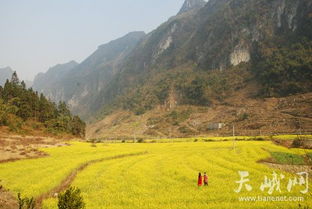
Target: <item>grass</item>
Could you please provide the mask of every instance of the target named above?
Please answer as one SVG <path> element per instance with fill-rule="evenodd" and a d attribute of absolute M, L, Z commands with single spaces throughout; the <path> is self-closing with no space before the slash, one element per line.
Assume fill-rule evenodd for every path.
<path fill-rule="evenodd" d="M 303 156 L 296 154 L 281 152 L 272 152 L 271 155 L 275 162 L 281 164 L 299 165 L 301 165 L 305 164 L 304 156 Z"/>
<path fill-rule="evenodd" d="M 72 186 L 80 188 L 88 209 L 159 209 L 163 208 L 178 209 L 197 209 L 222 208 L 226 209 L 237 208 L 298 208 L 298 202 L 239 202 L 238 197 L 245 196 L 268 195 L 267 191 L 263 192 L 258 189 L 266 176 L 271 177 L 272 172 L 283 173 L 287 178 L 281 182 L 282 193 L 276 192 L 272 194 L 276 196 L 303 196 L 307 200 L 300 205 L 312 205 L 312 200 L 309 194 L 304 195 L 300 193 L 302 186 L 296 186 L 290 193 L 286 191 L 287 183 L 286 179 L 295 177 L 294 175 L 270 168 L 263 164 L 256 163 L 258 160 L 270 157 L 270 153 L 290 153 L 296 155 L 304 155 L 306 150 L 298 149 L 289 149 L 275 145 L 268 141 L 238 141 L 234 150 L 232 141 L 221 141 L 213 143 L 196 142 L 166 143 L 135 143 L 99 144 L 94 147 L 87 143 L 72 143 L 73 146 L 43 149 L 51 156 L 42 159 L 26 160 L 3 164 L 0 164 L 0 174 L 1 184 L 15 193 L 20 192 L 25 196 L 37 196 L 43 192 L 47 191 L 56 185 L 73 169 L 82 163 L 92 159 L 96 159 L 128 153 L 147 152 L 147 154 L 117 159 L 108 160 L 91 165 L 77 175 Z M 239 186 L 236 182 L 240 179 L 237 171 L 249 171 L 250 184 L 254 188 L 250 193 L 245 190 L 238 194 L 233 191 Z M 206 171 L 209 177 L 209 187 L 198 188 L 196 184 L 199 171 Z M 49 199 L 44 202 L 44 209 L 56 209 L 57 199 Z"/>

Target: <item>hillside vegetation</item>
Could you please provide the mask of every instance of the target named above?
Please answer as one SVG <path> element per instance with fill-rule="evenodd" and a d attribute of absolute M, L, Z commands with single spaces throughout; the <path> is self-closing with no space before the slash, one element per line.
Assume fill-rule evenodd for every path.
<path fill-rule="evenodd" d="M 312 90 L 312 2 L 308 0 L 280 0 L 276 1 L 260 0 L 210 0 L 206 3 L 200 0 L 196 1 L 187 0 L 180 12 L 149 33 L 135 32 L 101 46 L 83 62 L 66 73 L 63 79 L 54 82 L 52 91 L 48 86 L 38 86 L 38 90 L 43 92 L 51 98 L 64 100 L 74 112 L 91 122 L 92 136 L 100 136 L 105 133 L 114 133 L 122 128 L 124 135 L 133 136 L 133 126 L 139 123 L 138 127 L 153 136 L 169 136 L 169 129 L 179 129 L 175 136 L 188 136 L 192 134 L 207 134 L 208 123 L 228 123 L 228 132 L 233 123 L 239 123 L 240 128 L 261 132 L 265 130 L 269 133 L 297 133 L 301 128 L 311 132 L 311 99 L 310 94 Z M 182 112 L 187 108 L 194 110 L 182 121 L 171 122 L 165 119 L 151 125 L 149 121 L 162 116 L 166 117 L 171 111 Z M 137 116 L 126 119 L 128 113 Z M 50 76 L 51 71 L 40 78 Z"/>
<path fill-rule="evenodd" d="M 0 126 L 5 126 L 9 127 L 10 131 L 17 132 L 23 134 L 30 134 L 35 130 L 40 130 L 43 132 L 54 134 L 70 134 L 79 137 L 84 137 L 85 133 L 85 123 L 77 116 L 73 116 L 64 102 L 61 102 L 57 105 L 46 98 L 43 94 L 39 94 L 31 89 L 27 89 L 24 81 L 20 82 L 16 73 L 14 72 L 10 81 L 8 79 L 2 88 L 0 85 Z"/>
<path fill-rule="evenodd" d="M 283 97 L 300 93 L 312 92 L 311 80 L 312 76 L 312 60 L 311 56 L 312 44 L 312 17 L 311 4 L 307 1 L 287 1 L 283 4 L 265 0 L 257 1 L 236 0 L 218 1 L 211 1 L 198 11 L 176 16 L 160 26 L 141 42 L 129 57 L 118 76 L 114 77 L 101 95 L 105 117 L 106 110 L 113 110 L 119 108 L 141 114 L 148 110 L 152 109 L 157 105 L 163 105 L 169 98 L 171 92 L 176 92 L 176 99 L 178 104 L 209 106 L 213 100 L 221 101 L 226 97 L 233 96 L 232 92 L 245 87 L 247 83 L 251 81 L 258 84 L 256 97 Z M 162 44 L 168 40 L 173 40 L 167 49 L 161 49 Z M 283 10 L 283 14 L 278 14 L 275 10 Z M 262 26 L 261 21 L 267 24 Z M 291 19 L 293 15 L 297 17 Z M 185 34 L 190 34 L 187 38 Z"/>

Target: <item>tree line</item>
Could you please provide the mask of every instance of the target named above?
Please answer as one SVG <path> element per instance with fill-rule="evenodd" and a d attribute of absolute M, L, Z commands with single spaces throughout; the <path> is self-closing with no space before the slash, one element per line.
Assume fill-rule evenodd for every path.
<path fill-rule="evenodd" d="M 7 80 L 3 87 L 0 85 L 0 126 L 8 126 L 10 130 L 17 131 L 21 130 L 24 124 L 31 123 L 36 130 L 36 124 L 42 124 L 49 133 L 57 134 L 58 133 L 66 133 L 81 137 L 85 137 L 85 128 L 86 124 L 77 116 L 72 115 L 64 102 L 60 102 L 56 104 L 47 99 L 42 93 L 40 94 L 31 88 L 27 89 L 24 81 L 20 81 L 15 71 L 12 76 L 11 80 Z"/>

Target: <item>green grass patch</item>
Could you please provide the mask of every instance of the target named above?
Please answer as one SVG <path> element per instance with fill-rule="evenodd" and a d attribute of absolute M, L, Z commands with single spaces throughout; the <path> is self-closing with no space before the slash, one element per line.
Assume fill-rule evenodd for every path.
<path fill-rule="evenodd" d="M 301 165 L 305 164 L 304 157 L 300 155 L 296 154 L 280 152 L 271 152 L 271 155 L 275 162 L 277 163 L 284 164 Z"/>
<path fill-rule="evenodd" d="M 306 154 L 310 161 L 312 161 L 312 153 L 308 153 Z"/>

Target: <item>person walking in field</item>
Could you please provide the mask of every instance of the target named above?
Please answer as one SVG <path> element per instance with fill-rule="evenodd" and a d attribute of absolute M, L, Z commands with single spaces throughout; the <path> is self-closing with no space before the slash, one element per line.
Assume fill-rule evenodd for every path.
<path fill-rule="evenodd" d="M 204 176 L 204 186 L 208 186 L 208 177 L 205 171 Z"/>
<path fill-rule="evenodd" d="M 202 186 L 203 182 L 203 179 L 201 173 L 199 173 L 198 180 L 198 185 L 199 187 Z"/>

